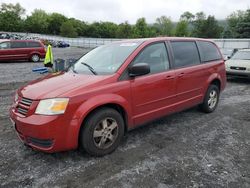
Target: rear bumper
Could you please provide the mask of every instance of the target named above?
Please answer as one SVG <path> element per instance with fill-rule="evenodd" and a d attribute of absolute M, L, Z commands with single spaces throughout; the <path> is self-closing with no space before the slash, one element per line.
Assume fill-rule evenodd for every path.
<path fill-rule="evenodd" d="M 10 117 L 13 122 L 18 136 L 22 142 L 30 146 L 35 149 L 45 152 L 51 153 L 69 150 L 78 148 L 78 141 L 79 123 L 78 119 L 69 120 L 64 118 L 63 116 L 44 116 L 35 114 L 27 117 L 20 117 L 11 107 L 10 112 Z"/>
<path fill-rule="evenodd" d="M 39 56 L 42 56 L 39 58 L 45 58 L 46 53 L 43 53 Z"/>

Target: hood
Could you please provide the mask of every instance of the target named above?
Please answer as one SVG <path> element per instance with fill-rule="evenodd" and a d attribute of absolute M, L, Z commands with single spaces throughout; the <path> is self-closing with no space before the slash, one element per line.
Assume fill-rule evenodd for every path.
<path fill-rule="evenodd" d="M 107 82 L 108 78 L 112 77 L 109 75 L 101 76 L 103 75 L 87 75 L 79 74 L 67 73 L 59 72 L 61 73 L 57 73 L 51 74 L 42 78 L 40 78 L 29 83 L 18 90 L 19 95 L 33 100 L 38 100 L 42 99 L 59 97 L 59 96 L 74 90 L 75 89 L 80 87 L 83 88 L 83 87 L 87 89 L 90 88 L 94 87 L 98 85 L 102 85 Z"/>
<path fill-rule="evenodd" d="M 250 68 L 250 60 L 239 60 L 229 59 L 231 60 L 227 60 L 225 63 L 227 67 L 233 66 L 242 67 Z"/>

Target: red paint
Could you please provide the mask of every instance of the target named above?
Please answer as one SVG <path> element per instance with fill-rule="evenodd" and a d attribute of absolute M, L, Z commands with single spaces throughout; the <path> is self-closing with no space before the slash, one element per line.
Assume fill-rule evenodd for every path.
<path fill-rule="evenodd" d="M 5 61 L 24 60 L 31 60 L 31 56 L 34 54 L 40 55 L 39 56 L 40 58 L 44 58 L 46 53 L 45 48 L 45 47 L 40 41 L 28 40 L 0 40 L 0 44 L 4 42 L 6 42 L 10 43 L 10 47 L 7 49 L 0 49 L 0 61 Z M 15 48 L 11 48 L 11 43 L 13 43 L 14 42 L 23 43 L 32 42 L 36 42 L 40 44 L 40 47 L 35 47 Z"/>
<path fill-rule="evenodd" d="M 34 148 L 47 152 L 56 152 L 78 148 L 78 137 L 79 131 L 87 115 L 95 109 L 101 106 L 109 104 L 115 104 L 120 106 L 126 114 L 126 120 L 127 128 L 131 129 L 137 126 L 152 120 L 202 103 L 206 91 L 210 83 L 215 80 L 219 80 L 221 85 L 220 90 L 222 91 L 225 87 L 226 80 L 225 67 L 223 59 L 211 62 L 183 68 L 173 69 L 164 72 L 136 77 L 123 80 L 118 80 L 131 62 L 145 46 L 154 42 L 160 41 L 177 40 L 180 38 L 156 38 L 145 40 L 127 59 L 115 74 L 102 76 L 96 75 L 88 75 L 68 73 L 53 74 L 32 82 L 18 90 L 19 98 L 24 97 L 34 100 L 26 117 L 18 113 L 14 103 L 10 110 L 10 116 L 16 124 L 17 131 L 22 140 Z M 46 116 L 34 114 L 36 108 L 40 99 L 53 98 L 56 97 L 69 97 L 69 104 L 64 114 L 55 116 Z M 28 142 L 26 137 L 31 137 L 46 140 L 53 140 L 53 145 L 48 148 L 39 147 Z M 181 40 L 201 40 L 203 39 L 189 39 Z"/>

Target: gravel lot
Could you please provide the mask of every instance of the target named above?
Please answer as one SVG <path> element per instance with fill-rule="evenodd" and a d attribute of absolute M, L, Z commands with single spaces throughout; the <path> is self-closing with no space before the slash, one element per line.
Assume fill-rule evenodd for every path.
<path fill-rule="evenodd" d="M 30 72 L 33 67 L 42 65 L 42 63 L 37 64 L 22 62 L 16 63 L 0 63 L 0 187 L 125 187 L 153 187 L 160 188 L 171 187 L 219 187 L 246 188 L 250 187 L 250 80 L 229 80 L 226 89 L 222 94 L 218 109 L 212 114 L 200 113 L 196 107 L 183 112 L 166 117 L 130 132 L 125 137 L 121 145 L 113 154 L 100 158 L 94 158 L 78 151 L 72 151 L 53 154 L 45 154 L 26 147 L 19 141 L 9 120 L 8 113 L 14 91 L 28 81 L 41 76 Z M 87 51 L 86 49 L 74 48 L 54 49 L 54 58 L 77 58 Z"/>

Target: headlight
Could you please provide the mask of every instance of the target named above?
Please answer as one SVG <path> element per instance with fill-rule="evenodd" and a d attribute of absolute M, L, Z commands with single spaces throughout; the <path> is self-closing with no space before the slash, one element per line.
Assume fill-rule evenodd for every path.
<path fill-rule="evenodd" d="M 36 114 L 47 115 L 54 115 L 63 114 L 65 111 L 67 107 L 69 100 L 68 98 L 55 98 L 53 99 L 49 99 L 41 100 L 38 105 L 35 112 Z"/>

